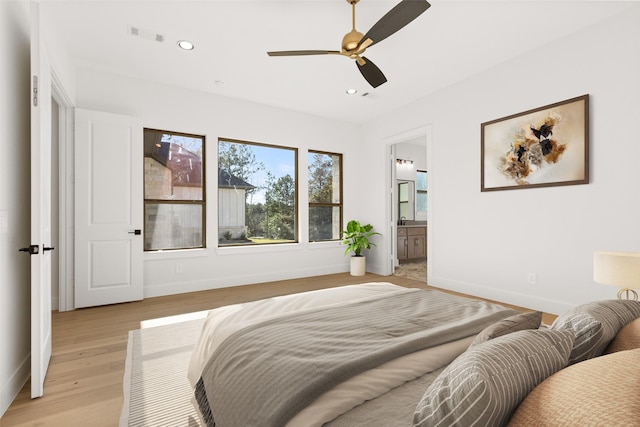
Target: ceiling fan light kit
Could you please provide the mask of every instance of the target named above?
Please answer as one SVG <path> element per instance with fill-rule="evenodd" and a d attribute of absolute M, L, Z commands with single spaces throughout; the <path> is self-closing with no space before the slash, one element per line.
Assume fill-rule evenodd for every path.
<path fill-rule="evenodd" d="M 345 56 L 355 60 L 358 70 L 371 86 L 375 88 L 386 82 L 386 78 L 380 69 L 372 62 L 362 55 L 366 49 L 390 36 L 401 29 L 419 16 L 431 6 L 426 0 L 403 0 L 388 12 L 364 35 L 356 30 L 355 19 L 355 6 L 361 0 L 345 0 L 352 6 L 352 30 L 343 37 L 341 51 L 317 50 L 277 51 L 266 52 L 270 56 L 295 56 L 332 54 Z"/>

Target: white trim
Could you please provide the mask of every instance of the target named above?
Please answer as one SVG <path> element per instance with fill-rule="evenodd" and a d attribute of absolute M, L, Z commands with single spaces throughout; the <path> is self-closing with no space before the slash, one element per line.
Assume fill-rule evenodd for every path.
<path fill-rule="evenodd" d="M 399 143 L 416 139 L 422 137 L 426 139 L 427 172 L 432 171 L 433 159 L 432 125 L 429 124 L 412 130 L 391 136 L 384 139 L 384 143 L 387 147 L 386 151 L 390 157 L 395 152 L 393 146 Z M 394 209 L 386 209 L 385 222 L 391 226 L 392 234 L 392 238 L 388 239 L 391 243 L 391 247 L 388 253 L 391 258 L 391 262 L 384 262 L 383 275 L 390 275 L 394 273 L 397 247 L 397 216 Z M 428 226 L 427 239 L 427 280 L 432 272 L 432 264 L 433 256 L 431 238 L 433 232 L 432 211 L 431 206 L 433 206 L 432 200 L 433 194 L 432 190 L 433 186 L 433 174 L 429 173 L 429 190 L 427 194 L 427 222 Z M 396 165 L 395 159 L 390 158 L 387 164 L 386 175 L 387 181 L 392 187 L 391 191 L 386 191 L 386 206 L 391 206 L 394 202 L 395 165 Z"/>
<path fill-rule="evenodd" d="M 160 251 L 147 251 L 143 253 L 143 260 L 146 261 L 166 260 L 173 259 L 180 259 L 195 258 L 210 257 L 210 248 L 199 248 L 197 249 L 166 250 Z"/>
<path fill-rule="evenodd" d="M 395 206 L 395 203 L 397 199 L 396 188 L 397 173 L 396 162 L 396 144 L 394 143 L 388 145 L 389 149 L 388 151 L 390 166 L 389 170 L 390 172 L 389 183 L 390 189 L 388 193 L 389 201 L 388 206 L 391 206 L 390 213 L 391 211 L 391 218 L 388 223 L 390 227 L 391 245 L 389 274 L 393 274 L 398 263 L 397 242 L 397 223 L 398 219 L 397 210 Z"/>
<path fill-rule="evenodd" d="M 62 104 L 66 107 L 73 107 L 73 103 L 69 95 L 57 74 L 55 70 L 52 65 L 51 73 L 52 83 L 52 95 L 58 104 Z"/>
<path fill-rule="evenodd" d="M 3 385 L 0 391 L 0 418 L 7 410 L 27 382 L 30 376 L 31 362 L 30 352 L 7 381 Z"/>
<path fill-rule="evenodd" d="M 271 244 L 249 245 L 228 246 L 218 247 L 216 249 L 217 255 L 229 255 L 248 254 L 263 253 L 286 252 L 299 251 L 304 244 L 300 242 L 295 243 L 283 243 Z"/>
<path fill-rule="evenodd" d="M 433 139 L 433 129 L 431 124 L 426 127 L 427 159 L 428 187 L 427 198 L 427 237 L 426 241 L 427 249 L 427 283 L 433 271 L 433 265 L 434 253 L 432 249 L 433 235 L 435 230 L 432 213 L 434 205 L 433 197 L 434 182 L 433 163 L 433 148 L 434 144 Z"/>
<path fill-rule="evenodd" d="M 59 203 L 59 240 L 57 249 L 59 260 L 59 296 L 57 301 L 52 301 L 52 307 L 57 307 L 60 312 L 74 310 L 73 267 L 73 235 L 74 203 L 73 196 L 74 192 L 73 185 L 73 129 L 74 125 L 73 114 L 73 103 L 57 74 L 52 66 L 51 73 L 51 93 L 59 108 L 59 136 L 58 140 L 59 154 L 59 187 L 58 191 Z"/>
<path fill-rule="evenodd" d="M 342 240 L 329 240 L 327 241 L 318 241 L 308 242 L 306 246 L 307 249 L 317 250 L 318 249 L 324 249 L 334 247 L 340 247 L 343 253 L 346 249 L 346 246 L 342 244 Z"/>

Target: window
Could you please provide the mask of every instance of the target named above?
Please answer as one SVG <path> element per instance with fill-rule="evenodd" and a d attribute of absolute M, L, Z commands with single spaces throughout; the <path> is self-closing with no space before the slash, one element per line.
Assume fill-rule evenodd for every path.
<path fill-rule="evenodd" d="M 413 220 L 414 218 L 413 212 L 410 205 L 410 193 L 412 189 L 409 181 L 398 182 L 398 204 L 399 208 L 398 213 L 398 219 L 403 220 L 409 219 Z"/>
<path fill-rule="evenodd" d="M 417 170 L 416 181 L 417 198 L 416 203 L 416 207 L 417 211 L 427 211 L 427 171 Z"/>
<path fill-rule="evenodd" d="M 153 251 L 201 248 L 205 247 L 205 166 L 204 157 L 205 137 L 180 133 L 149 129 L 144 129 L 144 251 Z"/>
<path fill-rule="evenodd" d="M 342 154 L 309 151 L 308 159 L 309 223 L 309 241 L 316 241 L 339 240 L 342 222 Z"/>
<path fill-rule="evenodd" d="M 297 149 L 226 139 L 219 139 L 218 147 L 218 246 L 228 246 L 286 243 L 297 242 Z"/>

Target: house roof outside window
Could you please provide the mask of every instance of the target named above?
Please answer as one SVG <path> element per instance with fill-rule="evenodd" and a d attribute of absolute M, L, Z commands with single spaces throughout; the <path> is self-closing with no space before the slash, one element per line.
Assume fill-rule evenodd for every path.
<path fill-rule="evenodd" d="M 226 188 L 245 189 L 247 190 L 256 188 L 252 185 L 237 177 L 232 175 L 224 169 L 218 168 L 218 188 Z"/>

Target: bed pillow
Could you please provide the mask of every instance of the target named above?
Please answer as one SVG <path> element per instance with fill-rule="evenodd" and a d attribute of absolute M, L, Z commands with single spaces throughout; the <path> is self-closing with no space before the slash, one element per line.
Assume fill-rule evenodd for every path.
<path fill-rule="evenodd" d="M 613 340 L 609 344 L 605 350 L 605 354 L 613 353 L 619 351 L 640 348 L 640 317 L 625 326 L 618 332 Z"/>
<path fill-rule="evenodd" d="M 509 426 L 518 427 L 596 426 L 637 426 L 640 403 L 638 392 L 640 388 L 640 376 L 632 367 L 640 366 L 640 349 L 616 352 L 572 365 L 554 374 L 535 388 L 521 403 L 512 417 Z"/>
<path fill-rule="evenodd" d="M 572 331 L 556 331 L 547 330 L 523 330 L 499 337 L 468 349 L 448 366 L 429 387 L 416 407 L 413 418 L 413 427 L 487 425 L 505 425 L 514 410 L 534 387 L 551 375 L 566 366 L 568 358 L 573 347 L 574 335 Z"/>
<path fill-rule="evenodd" d="M 477 345 L 490 340 L 516 331 L 539 328 L 542 320 L 542 312 L 537 311 L 533 312 L 520 313 L 501 320 L 491 325 L 480 332 L 471 343 L 470 347 Z"/>
<path fill-rule="evenodd" d="M 609 343 L 623 327 L 640 316 L 640 302 L 631 300 L 607 300 L 584 304 L 571 309 L 558 317 L 550 328 L 554 330 L 565 330 L 569 329 L 575 331 L 575 345 L 569 360 L 569 364 L 580 362 L 602 354 Z"/>

